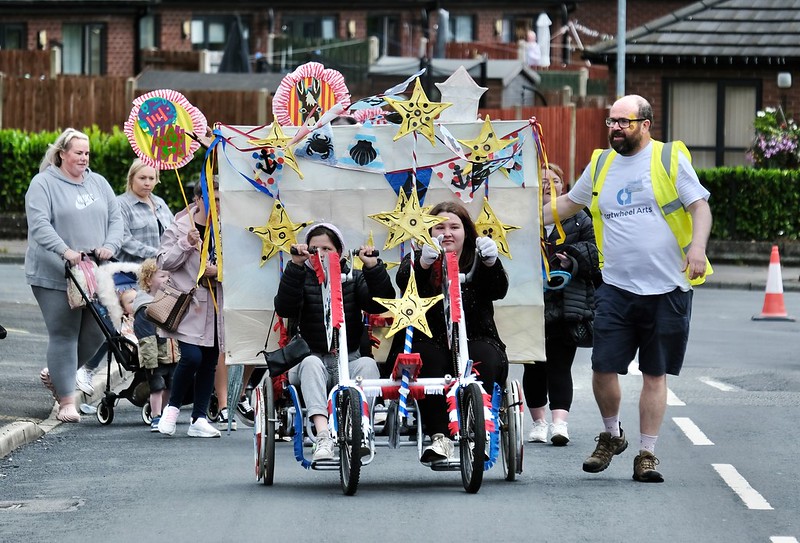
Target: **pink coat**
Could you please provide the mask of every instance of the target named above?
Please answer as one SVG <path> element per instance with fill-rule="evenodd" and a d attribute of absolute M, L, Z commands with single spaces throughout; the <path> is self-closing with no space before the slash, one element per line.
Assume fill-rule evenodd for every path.
<path fill-rule="evenodd" d="M 159 329 L 160 335 L 174 338 L 183 342 L 195 345 L 209 347 L 214 346 L 215 319 L 219 342 L 220 352 L 223 348 L 222 307 L 223 300 L 222 285 L 211 279 L 211 284 L 215 286 L 214 293 L 219 311 L 215 311 L 214 303 L 208 285 L 208 279 L 203 277 L 199 285 L 196 281 L 200 266 L 201 251 L 195 246 L 190 246 L 186 241 L 187 234 L 192 227 L 189 214 L 185 211 L 178 214 L 175 220 L 163 234 L 157 258 L 159 268 L 169 271 L 171 284 L 185 293 L 197 284 L 193 300 L 185 316 L 174 333 L 169 333 Z M 196 217 L 197 208 L 193 205 L 189 211 Z"/>

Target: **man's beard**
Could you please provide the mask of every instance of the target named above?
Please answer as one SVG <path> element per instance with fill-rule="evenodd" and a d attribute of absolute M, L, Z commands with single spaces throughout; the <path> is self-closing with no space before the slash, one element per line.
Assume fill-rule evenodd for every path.
<path fill-rule="evenodd" d="M 613 132 L 609 134 L 608 139 L 611 146 L 618 154 L 625 156 L 631 155 L 637 148 L 641 137 L 637 134 L 628 134 L 623 131 L 619 131 L 617 132 Z M 613 140 L 616 135 L 622 135 L 624 139 L 620 140 Z"/>

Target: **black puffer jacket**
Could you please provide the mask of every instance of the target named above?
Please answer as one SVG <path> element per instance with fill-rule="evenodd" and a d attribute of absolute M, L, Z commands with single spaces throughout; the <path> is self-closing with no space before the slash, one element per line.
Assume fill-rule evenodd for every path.
<path fill-rule="evenodd" d="M 314 271 L 308 265 L 299 266 L 291 262 L 285 268 L 274 301 L 275 311 L 279 316 L 290 319 L 297 319 L 303 337 L 315 353 L 328 353 L 328 348 L 323 313 L 322 292 Z M 348 352 L 358 352 L 364 329 L 362 310 L 369 313 L 378 314 L 385 312 L 385 307 L 373 301 L 373 297 L 384 298 L 395 298 L 395 290 L 387 273 L 385 264 L 379 260 L 378 265 L 370 269 L 353 270 L 353 280 L 345 282 L 342 286 L 343 303 L 347 333 Z M 347 273 L 347 263 L 342 260 L 342 272 Z"/>
<path fill-rule="evenodd" d="M 553 245 L 558 237 L 558 232 L 554 229 L 548 237 L 548 252 L 551 271 L 562 269 L 555 252 L 564 252 L 570 258 L 572 265 L 567 271 L 571 273 L 572 278 L 565 288 L 558 290 L 546 290 L 544 294 L 545 308 L 545 322 L 548 327 L 561 322 L 572 323 L 593 319 L 595 303 L 595 282 L 599 280 L 599 267 L 598 254 L 591 217 L 583 210 L 576 215 L 561 222 L 566 238 L 563 244 Z"/>

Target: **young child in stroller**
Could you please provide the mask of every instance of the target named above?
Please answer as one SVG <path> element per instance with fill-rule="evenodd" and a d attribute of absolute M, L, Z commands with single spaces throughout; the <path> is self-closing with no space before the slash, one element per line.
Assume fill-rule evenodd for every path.
<path fill-rule="evenodd" d="M 177 342 L 171 338 L 161 338 L 157 336 L 156 327 L 145 315 L 146 305 L 153 301 L 155 294 L 159 288 L 170 276 L 169 272 L 158 268 L 155 259 L 149 258 L 142 263 L 139 274 L 139 290 L 132 304 L 134 317 L 133 330 L 138 339 L 140 364 L 146 374 L 150 392 L 151 432 L 158 432 L 158 424 L 161 418 L 162 410 L 169 400 L 173 373 L 180 356 Z"/>

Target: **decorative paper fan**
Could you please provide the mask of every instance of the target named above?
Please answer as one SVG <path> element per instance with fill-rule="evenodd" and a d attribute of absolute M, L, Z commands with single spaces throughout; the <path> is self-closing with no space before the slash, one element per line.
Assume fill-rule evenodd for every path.
<path fill-rule="evenodd" d="M 189 134 L 204 135 L 207 128 L 207 122 L 203 114 L 180 93 L 170 89 L 160 89 L 145 94 L 135 99 L 129 117 L 124 126 L 124 131 L 136 155 L 145 163 L 159 170 L 179 169 L 191 160 L 195 151 L 200 147 L 200 143 L 193 139 Z"/>
<path fill-rule="evenodd" d="M 278 87 L 273 98 L 273 116 L 280 125 L 287 126 L 299 126 L 316 123 L 322 115 L 336 104 L 341 104 L 345 110 L 350 104 L 350 94 L 341 73 L 332 69 L 325 69 L 323 64 L 315 62 L 310 62 L 300 66 L 293 72 L 285 76 Z"/>

